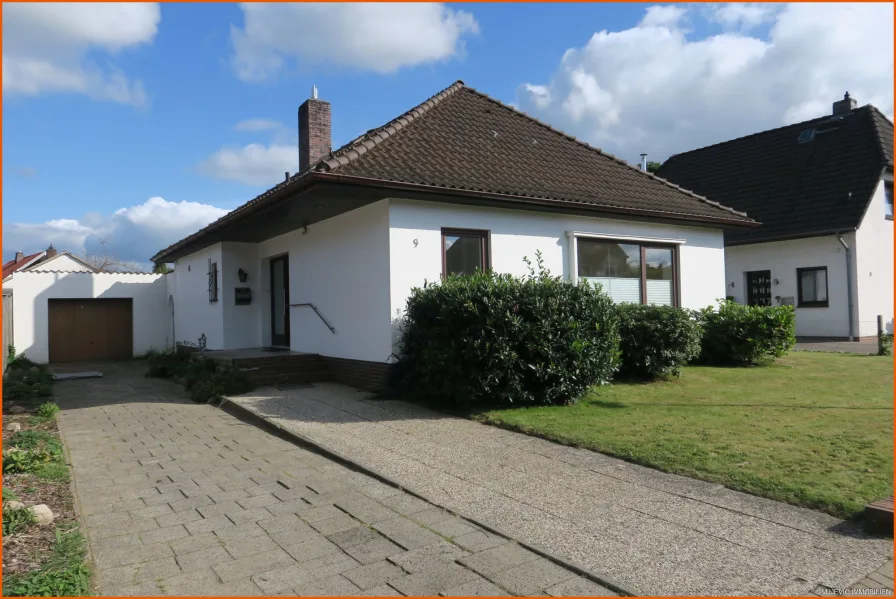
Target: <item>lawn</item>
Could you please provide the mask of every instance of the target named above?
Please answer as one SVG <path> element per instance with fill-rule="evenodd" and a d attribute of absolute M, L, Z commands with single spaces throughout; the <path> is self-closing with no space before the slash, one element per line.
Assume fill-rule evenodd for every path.
<path fill-rule="evenodd" d="M 750 368 L 686 367 L 678 380 L 639 384 L 619 383 L 598 389 L 573 406 L 536 407 L 488 411 L 475 417 L 482 421 L 609 454 L 651 467 L 725 485 L 730 488 L 847 517 L 859 512 L 867 503 L 893 494 L 893 358 L 829 353 L 795 352 L 769 366 Z"/>

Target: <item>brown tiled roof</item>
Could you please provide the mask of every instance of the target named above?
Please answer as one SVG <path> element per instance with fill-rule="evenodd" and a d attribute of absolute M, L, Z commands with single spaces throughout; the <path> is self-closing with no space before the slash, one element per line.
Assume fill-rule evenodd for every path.
<path fill-rule="evenodd" d="M 757 224 L 744 214 L 676 186 L 556 130 L 463 84 L 460 80 L 394 120 L 359 137 L 334 152 L 306 172 L 298 174 L 223 217 L 202 230 L 158 253 L 152 260 L 164 259 L 171 251 L 202 236 L 206 231 L 223 225 L 282 190 L 318 175 L 331 181 L 340 180 L 437 192 L 444 191 L 497 198 L 511 202 L 541 201 L 559 208 L 585 208 L 601 212 L 660 217 L 678 220 L 716 223 L 721 225 L 750 226 Z"/>
<path fill-rule="evenodd" d="M 870 105 L 852 110 L 839 119 L 827 116 L 763 132 L 672 156 L 660 168 L 658 175 L 749 215 L 762 223 L 761 227 L 726 231 L 726 243 L 732 244 L 757 242 L 851 231 L 859 226 L 885 169 L 893 169 L 894 125 L 877 109 Z M 812 141 L 798 142 L 801 132 L 815 130 Z"/>
<path fill-rule="evenodd" d="M 2 279 L 6 279 L 6 277 L 20 269 L 34 259 L 44 253 L 43 251 L 23 257 L 22 259 L 17 261 L 14 259 L 7 262 L 2 266 Z"/>

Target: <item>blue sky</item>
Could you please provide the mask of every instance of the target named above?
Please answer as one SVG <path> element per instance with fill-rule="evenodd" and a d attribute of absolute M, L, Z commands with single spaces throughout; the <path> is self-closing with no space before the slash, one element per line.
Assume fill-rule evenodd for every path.
<path fill-rule="evenodd" d="M 60 21 L 49 11 L 4 5 L 3 172 L 4 260 L 17 250 L 36 251 L 50 243 L 78 254 L 99 252 L 99 239 L 121 259 L 144 262 L 152 253 L 260 193 L 296 167 L 296 110 L 315 84 L 332 106 L 334 148 L 398 115 L 458 79 L 634 163 L 642 150 L 655 158 L 824 113 L 845 90 L 892 115 L 892 5 L 815 9 L 809 19 L 798 5 L 484 4 L 344 6 L 280 6 L 224 4 L 150 4 L 66 9 L 77 12 Z M 811 73 L 812 87 L 794 81 L 793 71 Z M 859 70 L 843 59 L 863 60 Z M 879 58 L 866 59 L 879 46 Z"/>

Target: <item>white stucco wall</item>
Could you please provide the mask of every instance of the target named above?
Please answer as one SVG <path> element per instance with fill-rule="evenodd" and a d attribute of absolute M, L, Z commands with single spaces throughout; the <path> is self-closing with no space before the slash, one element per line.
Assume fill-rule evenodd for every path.
<path fill-rule="evenodd" d="M 222 287 L 222 245 L 218 243 L 175 262 L 174 272 L 168 275 L 170 293 L 174 299 L 174 332 L 177 342 L 188 341 L 196 345 L 202 333 L 206 335 L 207 349 L 224 349 L 224 313 L 225 293 Z M 208 259 L 218 264 L 219 301 L 213 303 L 209 303 L 208 284 Z"/>
<path fill-rule="evenodd" d="M 767 270 L 771 271 L 773 304 L 776 297 L 794 297 L 796 321 L 796 332 L 797 336 L 844 337 L 849 335 L 845 251 L 834 235 L 829 236 L 738 246 L 729 246 L 726 250 L 726 283 L 735 283 L 733 288 L 727 287 L 727 295 L 732 295 L 738 303 L 746 303 L 746 272 Z M 817 267 L 826 266 L 828 279 L 828 307 L 798 307 L 796 268 Z M 842 235 L 844 241 L 851 249 L 855 247 L 855 234 Z M 854 292 L 854 316 L 858 313 Z M 853 252 L 853 271 L 855 271 L 855 256 Z"/>
<path fill-rule="evenodd" d="M 262 286 L 259 308 L 264 345 L 270 343 L 270 287 L 269 258 L 289 253 L 290 304 L 313 303 L 336 331 L 334 335 L 309 307 L 293 307 L 290 312 L 290 349 L 328 356 L 382 362 L 386 361 L 391 350 L 391 326 L 389 318 L 389 203 L 384 200 L 307 227 L 307 233 L 297 230 L 260 243 L 258 249 Z"/>
<path fill-rule="evenodd" d="M 412 288 L 422 286 L 425 281 L 439 282 L 442 273 L 441 244 L 441 228 L 488 229 L 491 233 L 491 267 L 498 272 L 522 275 L 529 273 L 522 257 L 527 257 L 534 262 L 536 250 L 541 250 L 545 266 L 554 274 L 570 277 L 569 251 L 570 242 L 566 231 L 686 241 L 679 246 L 681 306 L 696 309 L 712 305 L 725 296 L 725 264 L 722 232 L 716 229 L 541 213 L 500 209 L 471 207 L 391 199 L 389 216 L 391 271 L 390 297 L 392 319 L 397 321 L 404 312 L 407 298 Z"/>
<path fill-rule="evenodd" d="M 858 300 L 858 335 L 863 336 L 872 336 L 877 334 L 877 315 L 883 316 L 883 323 L 889 333 L 893 332 L 893 319 L 894 315 L 893 302 L 894 267 L 893 258 L 894 239 L 893 234 L 893 222 L 885 217 L 885 194 L 884 181 L 881 181 L 866 212 L 865 216 L 856 234 L 856 249 Z"/>
<path fill-rule="evenodd" d="M 29 268 L 29 272 L 49 272 L 53 271 L 62 272 L 93 272 L 90 268 L 73 259 L 69 256 L 64 254 L 60 254 L 53 258 L 39 263 L 33 267 Z"/>
<path fill-rule="evenodd" d="M 226 242 L 222 244 L 222 261 L 219 267 L 219 301 L 223 304 L 224 332 L 224 347 L 229 349 L 257 347 L 262 345 L 262 327 L 260 306 L 267 298 L 263 297 L 258 250 L 259 244 Z M 235 305 L 235 290 L 238 286 L 251 288 L 252 296 L 251 304 L 246 305 Z M 248 274 L 247 279 L 243 284 L 239 280 L 239 272 L 241 268 Z"/>
<path fill-rule="evenodd" d="M 14 337 L 17 352 L 25 353 L 29 359 L 39 363 L 45 363 L 49 360 L 48 299 L 113 298 L 133 298 L 133 339 L 135 356 L 150 349 L 162 349 L 166 347 L 166 288 L 165 275 L 102 273 L 62 273 L 20 272 L 13 274 L 14 287 L 13 300 Z"/>

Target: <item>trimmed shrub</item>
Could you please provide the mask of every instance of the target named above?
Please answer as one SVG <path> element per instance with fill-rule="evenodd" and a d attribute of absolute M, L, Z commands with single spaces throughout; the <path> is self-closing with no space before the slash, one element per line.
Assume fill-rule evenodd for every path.
<path fill-rule="evenodd" d="M 609 382 L 618 364 L 618 337 L 616 313 L 610 298 L 585 282 L 574 284 L 552 275 L 544 267 L 539 253 L 537 274 L 528 261 L 530 275 L 520 278 L 487 272 L 466 276 L 451 276 L 439 284 L 428 284 L 413 290 L 407 302 L 406 317 L 400 331 L 398 364 L 392 382 L 393 391 L 407 397 L 444 405 L 520 405 L 573 403 L 593 385 Z"/>
<path fill-rule="evenodd" d="M 699 361 L 708 364 L 746 366 L 753 365 L 785 355 L 795 344 L 795 318 L 793 306 L 773 306 L 769 307 L 751 306 L 726 301 L 721 303 L 718 309 L 706 308 L 696 314 L 703 331 L 702 347 Z"/>
<path fill-rule="evenodd" d="M 253 381 L 242 371 L 230 369 L 219 372 L 211 373 L 197 380 L 189 387 L 191 397 L 195 402 L 205 403 L 219 400 L 225 396 L 247 393 L 255 388 Z"/>
<path fill-rule="evenodd" d="M 172 351 L 156 352 L 147 355 L 148 366 L 147 377 L 164 378 L 169 378 L 175 376 L 182 376 L 189 361 L 189 355 Z"/>
<path fill-rule="evenodd" d="M 616 308 L 619 318 L 619 328 L 621 357 L 620 374 L 624 376 L 649 379 L 670 375 L 679 376 L 681 367 L 699 355 L 701 347 L 701 333 L 699 324 L 692 314 L 683 309 L 669 306 L 662 306 L 627 304 L 618 304 Z"/>
<path fill-rule="evenodd" d="M 36 365 L 26 367 L 26 362 L 17 362 L 15 368 L 11 363 L 3 379 L 3 401 L 6 406 L 16 402 L 21 402 L 34 404 L 45 398 L 52 396 L 53 375 L 44 367 Z"/>

